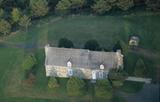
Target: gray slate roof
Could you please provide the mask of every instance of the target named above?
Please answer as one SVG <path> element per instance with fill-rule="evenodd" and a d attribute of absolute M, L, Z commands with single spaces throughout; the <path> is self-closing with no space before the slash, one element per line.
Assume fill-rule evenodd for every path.
<path fill-rule="evenodd" d="M 104 52 L 92 51 L 81 49 L 75 49 L 61 48 L 51 47 L 47 46 L 49 47 L 44 47 L 47 48 L 46 53 L 46 58 L 45 65 L 60 66 L 67 66 L 67 62 L 70 61 L 72 64 L 73 69 L 74 67 L 79 68 L 86 68 L 99 69 L 100 64 L 102 64 L 106 67 L 104 68 L 115 68 L 117 62 L 116 58 L 116 53 L 114 52 Z"/>

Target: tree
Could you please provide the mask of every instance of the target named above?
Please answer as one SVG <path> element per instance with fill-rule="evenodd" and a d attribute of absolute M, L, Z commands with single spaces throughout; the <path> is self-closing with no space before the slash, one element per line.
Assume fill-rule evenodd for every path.
<path fill-rule="evenodd" d="M 145 3 L 148 9 L 153 10 L 159 10 L 160 8 L 160 0 L 146 0 Z"/>
<path fill-rule="evenodd" d="M 83 7 L 84 3 L 85 5 L 85 0 L 60 0 L 56 6 L 56 8 L 57 12 L 63 15 L 66 14 L 70 13 L 72 11 L 76 11 Z"/>
<path fill-rule="evenodd" d="M 95 87 L 95 96 L 99 98 L 101 98 L 108 99 L 108 100 L 112 99 L 113 93 L 112 87 L 111 86 L 108 80 L 106 79 L 102 79 L 104 80 L 97 80 Z"/>
<path fill-rule="evenodd" d="M 57 80 L 55 77 L 50 77 L 48 83 L 48 87 L 51 89 L 58 87 L 59 87 Z"/>
<path fill-rule="evenodd" d="M 61 2 L 60 0 L 56 6 L 56 11 L 60 14 L 64 15 L 69 13 L 70 11 L 71 6 L 71 2 L 68 0 L 61 0 Z"/>
<path fill-rule="evenodd" d="M 118 49 L 122 50 L 122 48 L 120 44 L 120 41 L 119 41 L 114 45 L 113 50 L 114 51 L 116 52 Z"/>
<path fill-rule="evenodd" d="M 2 9 L 0 9 L 0 18 L 1 20 L 4 16 L 4 10 Z"/>
<path fill-rule="evenodd" d="M 26 56 L 25 56 L 24 60 L 21 66 L 22 70 L 23 72 L 24 70 L 25 75 L 24 76 L 25 78 L 29 78 L 28 77 L 31 73 L 32 69 L 37 63 L 37 61 L 34 55 L 35 54 L 30 54 Z"/>
<path fill-rule="evenodd" d="M 90 40 L 86 42 L 84 46 L 85 49 L 87 49 L 95 51 L 100 50 L 100 46 L 98 42 L 95 40 Z"/>
<path fill-rule="evenodd" d="M 92 6 L 92 9 L 98 14 L 104 14 L 112 9 L 112 5 L 106 0 L 96 0 L 95 4 Z"/>
<path fill-rule="evenodd" d="M 72 96 L 77 96 L 85 94 L 84 93 L 85 86 L 85 82 L 83 80 L 76 77 L 72 77 L 68 80 L 67 85 L 67 90 L 68 94 Z"/>
<path fill-rule="evenodd" d="M 5 35 L 9 33 L 10 33 L 11 29 L 11 26 L 9 22 L 3 19 L 1 20 L 0 21 L 0 33 L 1 33 Z"/>
<path fill-rule="evenodd" d="M 21 14 L 20 10 L 17 8 L 13 8 L 12 12 L 11 13 L 12 22 L 14 23 L 18 23 L 19 19 L 20 21 Z"/>
<path fill-rule="evenodd" d="M 26 56 L 22 64 L 22 66 L 21 66 L 24 71 L 29 70 L 34 67 L 37 63 L 37 61 L 34 55 L 32 54 L 30 54 Z"/>
<path fill-rule="evenodd" d="M 140 58 L 140 60 L 139 58 L 137 62 L 136 62 L 134 74 L 136 75 L 134 76 L 141 77 L 145 77 L 146 73 L 146 67 L 143 60 Z"/>
<path fill-rule="evenodd" d="M 4 0 L 0 0 L 0 6 L 3 4 Z"/>
<path fill-rule="evenodd" d="M 31 25 L 31 20 L 28 16 L 24 15 L 20 18 L 19 23 L 19 24 L 23 29 L 24 27 L 26 31 L 27 30 L 29 25 Z"/>
<path fill-rule="evenodd" d="M 134 6 L 134 1 L 132 0 L 118 0 L 117 3 L 118 8 L 120 8 L 120 9 L 125 11 Z"/>
<path fill-rule="evenodd" d="M 85 0 L 70 0 L 71 4 L 72 4 L 71 9 L 74 10 L 75 9 L 76 10 L 81 8 L 81 6 L 82 8 L 85 3 Z"/>
<path fill-rule="evenodd" d="M 48 4 L 47 0 L 30 0 L 30 4 L 31 12 L 33 16 L 38 17 L 44 16 L 48 13 L 49 7 L 48 9 Z"/>
<path fill-rule="evenodd" d="M 75 47 L 74 46 L 71 40 L 69 40 L 65 38 L 62 38 L 59 40 L 58 47 L 71 48 Z"/>
<path fill-rule="evenodd" d="M 123 54 L 126 56 L 128 53 L 128 46 L 125 42 L 121 40 L 120 43 L 120 45 L 122 49 Z"/>

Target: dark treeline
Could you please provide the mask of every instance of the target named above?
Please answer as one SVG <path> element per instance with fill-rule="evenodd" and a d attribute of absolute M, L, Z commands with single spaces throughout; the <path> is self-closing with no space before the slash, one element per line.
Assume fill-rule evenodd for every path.
<path fill-rule="evenodd" d="M 118 11 L 125 12 L 131 9 L 139 6 L 140 7 L 144 7 L 148 10 L 152 10 L 152 11 L 156 10 L 156 11 L 160 9 L 160 0 L 0 0 L 0 35 L 4 35 L 8 34 L 12 31 L 16 31 L 16 30 L 21 28 L 22 29 L 27 30 L 29 25 L 30 25 L 32 20 L 43 17 L 49 14 L 54 14 L 64 16 L 64 15 L 82 13 L 80 12 L 85 12 L 94 14 L 99 15 L 104 15 L 111 11 Z"/>

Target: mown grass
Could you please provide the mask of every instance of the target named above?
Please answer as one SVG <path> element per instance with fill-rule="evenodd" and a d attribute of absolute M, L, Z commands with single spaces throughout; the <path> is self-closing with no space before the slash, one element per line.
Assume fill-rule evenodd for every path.
<path fill-rule="evenodd" d="M 137 82 L 129 81 L 125 81 L 123 86 L 121 88 L 122 91 L 129 93 L 135 93 L 140 91 L 143 87 L 143 84 L 145 83 Z"/>

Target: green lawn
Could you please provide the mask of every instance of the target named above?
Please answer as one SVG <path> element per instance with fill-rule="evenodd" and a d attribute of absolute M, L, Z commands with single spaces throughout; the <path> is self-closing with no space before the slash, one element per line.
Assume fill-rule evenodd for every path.
<path fill-rule="evenodd" d="M 143 85 L 144 83 L 139 82 L 125 81 L 123 86 L 121 88 L 122 91 L 129 93 L 135 93 L 140 91 L 143 87 Z"/>
<path fill-rule="evenodd" d="M 101 46 L 107 48 L 105 49 L 111 50 L 115 43 L 119 40 L 123 40 L 127 44 L 128 39 L 129 35 L 134 34 L 138 34 L 141 38 L 140 45 L 141 47 L 156 51 L 160 51 L 160 46 L 158 45 L 160 42 L 159 38 L 160 38 L 159 30 L 160 25 L 159 20 L 160 22 L 159 16 L 147 16 L 143 17 L 131 16 L 125 17 L 121 16 L 117 17 L 111 16 L 84 16 L 70 17 L 57 19 L 57 17 L 51 17 L 43 19 L 40 21 L 35 21 L 27 32 L 20 31 L 15 34 L 8 37 L 4 40 L 12 43 L 19 44 L 36 47 L 37 46 L 42 46 L 46 44 L 46 43 L 50 43 L 51 45 L 56 46 L 59 39 L 64 37 L 72 40 L 76 48 L 83 48 L 84 43 L 88 40 L 95 39 L 99 42 Z M 80 98 L 67 97 L 65 90 L 65 84 L 67 79 L 59 79 L 60 85 L 60 89 L 55 91 L 47 90 L 47 84 L 48 78 L 45 77 L 44 60 L 44 53 L 43 49 L 39 49 L 35 48 L 31 49 L 11 48 L 4 48 L 0 47 L 0 100 L 3 100 L 3 102 L 29 102 L 27 101 L 34 102 L 50 102 L 54 100 L 58 102 L 63 101 L 63 102 L 72 101 L 92 101 L 92 88 L 88 90 L 88 94 Z M 23 60 L 25 54 L 26 54 L 31 52 L 35 53 L 38 60 L 36 79 L 34 86 L 28 88 L 21 85 L 21 78 L 23 74 L 21 70 L 20 66 Z M 134 54 L 129 52 L 128 56 L 125 56 L 125 70 L 132 75 L 134 70 L 134 66 L 138 57 L 142 57 L 145 61 L 147 67 L 150 73 L 148 76 L 152 75 L 154 71 L 152 70 L 154 63 L 152 59 L 148 59 L 143 56 Z"/>

